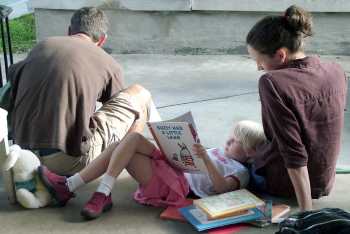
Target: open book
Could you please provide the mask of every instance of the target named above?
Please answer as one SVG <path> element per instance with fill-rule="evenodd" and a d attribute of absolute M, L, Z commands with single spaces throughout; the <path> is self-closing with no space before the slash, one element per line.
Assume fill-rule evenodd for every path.
<path fill-rule="evenodd" d="M 151 133 L 155 140 L 159 148 L 166 157 L 171 165 L 186 172 L 194 173 L 207 172 L 207 169 L 202 159 L 195 155 L 192 149 L 193 144 L 199 142 L 196 127 L 191 112 L 188 112 L 178 117 L 167 121 L 151 122 L 147 123 Z"/>

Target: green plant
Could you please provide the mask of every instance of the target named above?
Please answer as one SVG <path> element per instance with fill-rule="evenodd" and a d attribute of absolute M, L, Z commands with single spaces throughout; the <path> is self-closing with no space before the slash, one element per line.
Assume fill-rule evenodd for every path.
<path fill-rule="evenodd" d="M 36 42 L 35 22 L 34 18 L 34 14 L 28 14 L 12 20 L 9 21 L 11 36 L 11 41 L 12 45 L 13 53 L 21 53 L 26 52 L 32 48 Z M 0 42 L 2 43 L 1 39 L 0 37 Z M 1 50 L 2 52 L 2 48 L 1 46 Z"/>

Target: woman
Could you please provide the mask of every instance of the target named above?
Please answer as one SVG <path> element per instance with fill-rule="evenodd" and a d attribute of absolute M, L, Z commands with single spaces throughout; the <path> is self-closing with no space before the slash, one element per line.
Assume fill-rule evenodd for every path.
<path fill-rule="evenodd" d="M 268 16 L 259 21 L 249 32 L 246 39 L 249 54 L 256 61 L 258 69 L 267 72 L 259 79 L 259 92 L 262 108 L 262 118 L 264 130 L 268 143 L 264 144 L 257 153 L 252 167 L 253 177 L 263 179 L 257 182 L 257 188 L 276 195 L 296 196 L 301 210 L 312 210 L 312 198 L 318 198 L 329 194 L 334 182 L 336 161 L 339 153 L 341 142 L 341 131 L 343 127 L 346 92 L 346 78 L 344 72 L 339 65 L 332 63 L 323 63 L 316 57 L 307 56 L 303 50 L 305 39 L 313 35 L 311 14 L 296 6 L 290 6 L 282 16 Z"/>

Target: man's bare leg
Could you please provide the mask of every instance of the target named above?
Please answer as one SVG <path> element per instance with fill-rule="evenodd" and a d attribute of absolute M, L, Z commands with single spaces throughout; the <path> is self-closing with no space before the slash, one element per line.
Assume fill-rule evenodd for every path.
<path fill-rule="evenodd" d="M 148 109 L 149 103 L 151 99 L 151 95 L 149 91 L 141 86 L 137 84 L 128 87 L 125 91 L 127 93 L 137 102 L 137 105 L 141 107 L 140 113 L 139 114 L 132 125 L 129 131 L 130 132 L 137 132 L 141 133 L 143 130 L 147 121 L 148 121 L 149 117 Z"/>

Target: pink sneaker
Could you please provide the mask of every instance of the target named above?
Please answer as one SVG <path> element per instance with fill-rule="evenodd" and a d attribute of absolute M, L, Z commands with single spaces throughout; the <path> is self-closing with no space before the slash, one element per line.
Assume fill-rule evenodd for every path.
<path fill-rule="evenodd" d="M 109 211 L 112 207 L 113 205 L 111 195 L 107 196 L 105 194 L 98 192 L 94 192 L 92 196 L 88 202 L 85 205 L 81 212 L 81 214 L 85 219 L 90 220 L 97 218 L 104 212 Z"/>
<path fill-rule="evenodd" d="M 54 173 L 50 171 L 49 170 L 46 166 L 39 166 L 38 171 L 39 176 L 45 186 L 56 201 L 57 205 L 61 207 L 66 205 L 66 204 L 71 198 L 75 196 L 74 193 L 70 192 L 66 183 L 67 178 L 65 176 L 61 176 Z"/>

